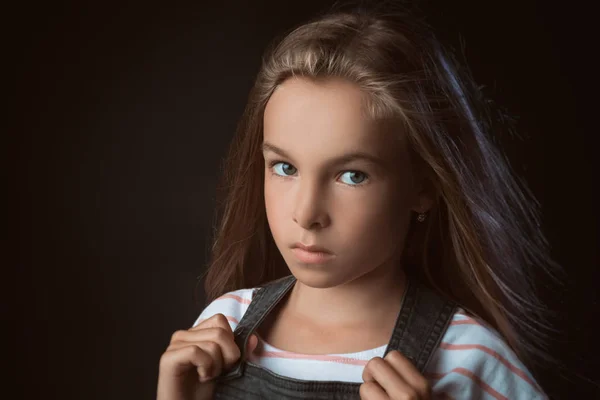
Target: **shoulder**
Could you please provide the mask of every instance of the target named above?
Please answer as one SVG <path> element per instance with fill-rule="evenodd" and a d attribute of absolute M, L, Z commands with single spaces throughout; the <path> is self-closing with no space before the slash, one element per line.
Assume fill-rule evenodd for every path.
<path fill-rule="evenodd" d="M 547 398 L 531 374 L 498 332 L 481 320 L 468 314 L 460 308 L 453 317 L 447 330 L 426 371 L 426 377 L 431 381 L 434 392 L 447 394 L 451 397 L 465 398 L 465 394 L 474 399 L 485 398 L 508 399 L 543 399 Z"/>
<path fill-rule="evenodd" d="M 253 298 L 257 288 L 251 288 L 249 289 L 242 289 L 230 292 L 227 293 L 219 297 L 206 306 L 194 323 L 193 326 L 197 325 L 204 320 L 209 318 L 216 314 L 223 314 L 229 322 L 232 330 L 234 330 L 248 308 Z"/>

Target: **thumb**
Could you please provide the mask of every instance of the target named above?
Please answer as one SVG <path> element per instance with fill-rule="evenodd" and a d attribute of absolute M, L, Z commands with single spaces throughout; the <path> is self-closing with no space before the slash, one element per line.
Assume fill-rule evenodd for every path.
<path fill-rule="evenodd" d="M 247 353 L 249 354 L 253 353 L 256 348 L 257 348 L 259 340 L 256 334 L 252 334 L 248 340 L 247 349 Z"/>

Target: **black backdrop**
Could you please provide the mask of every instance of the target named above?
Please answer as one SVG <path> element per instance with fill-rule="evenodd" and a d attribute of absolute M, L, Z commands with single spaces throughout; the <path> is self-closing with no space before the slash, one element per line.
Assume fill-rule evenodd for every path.
<path fill-rule="evenodd" d="M 9 233 L 19 239 L 16 260 L 6 267 L 17 274 L 4 282 L 11 294 L 4 303 L 10 335 L 7 345 L 18 391 L 11 398 L 135 399 L 154 398 L 159 357 L 174 330 L 189 327 L 202 308 L 202 292 L 195 287 L 206 260 L 219 164 L 243 108 L 265 45 L 272 36 L 313 14 L 324 2 L 234 2 L 179 5 L 51 3 L 31 6 L 4 15 L 10 24 L 6 64 L 15 67 L 15 75 L 7 78 L 17 89 L 9 100 L 16 107 L 16 129 L 9 130 L 7 175 L 17 182 L 16 211 L 7 210 L 19 225 Z M 549 299 L 561 309 L 564 331 L 553 350 L 574 374 L 583 374 L 589 379 L 544 377 L 542 383 L 557 398 L 588 398 L 598 396 L 596 372 L 600 353 L 591 319 L 598 316 L 597 223 L 594 164 L 595 160 L 593 111 L 586 98 L 591 67 L 592 27 L 583 21 L 592 12 L 570 5 L 528 1 L 480 2 L 463 0 L 422 2 L 446 40 L 457 45 L 462 36 L 472 72 L 493 99 L 513 114 L 524 140 L 508 140 L 510 154 L 543 206 L 545 227 L 556 257 L 569 272 L 569 295 Z"/>

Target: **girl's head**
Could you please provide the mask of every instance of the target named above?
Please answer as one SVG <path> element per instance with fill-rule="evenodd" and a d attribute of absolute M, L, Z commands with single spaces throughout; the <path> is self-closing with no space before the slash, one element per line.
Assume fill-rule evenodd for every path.
<path fill-rule="evenodd" d="M 356 10 L 349 12 L 332 12 L 294 29 L 267 51 L 225 165 L 225 197 L 220 209 L 205 287 L 208 301 L 228 291 L 261 284 L 292 272 L 313 287 L 331 287 L 353 279 L 379 265 L 402 269 L 476 313 L 499 329 L 522 357 L 528 355 L 527 336 L 538 339 L 543 310 L 533 290 L 530 265 L 551 266 L 538 225 L 533 201 L 513 176 L 507 163 L 493 142 L 494 119 L 474 82 L 455 62 L 424 23 L 408 15 Z M 327 247 L 335 256 L 330 271 L 319 276 L 303 275 L 289 248 L 297 243 Z M 425 222 L 415 220 L 418 213 L 427 213 Z"/>

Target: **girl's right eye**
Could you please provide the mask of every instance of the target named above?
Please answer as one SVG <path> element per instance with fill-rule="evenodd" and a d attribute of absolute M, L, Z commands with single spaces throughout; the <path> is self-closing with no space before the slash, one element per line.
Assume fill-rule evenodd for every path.
<path fill-rule="evenodd" d="M 280 176 L 290 176 L 296 173 L 297 169 L 292 165 L 288 163 L 282 162 L 277 162 L 273 163 L 271 168 L 275 173 L 276 174 Z"/>

